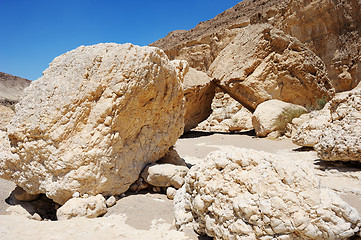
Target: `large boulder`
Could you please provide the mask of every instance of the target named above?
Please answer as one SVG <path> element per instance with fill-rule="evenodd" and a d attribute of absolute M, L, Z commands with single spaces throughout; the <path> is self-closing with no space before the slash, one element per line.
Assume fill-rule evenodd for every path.
<path fill-rule="evenodd" d="M 184 86 L 184 95 L 186 100 L 185 107 L 186 105 L 185 122 L 185 133 L 198 125 L 198 124 L 208 118 L 212 111 L 211 107 L 212 101 L 215 95 L 215 86 L 208 75 L 203 72 L 190 68 L 187 74 L 185 75 L 183 84 Z"/>
<path fill-rule="evenodd" d="M 177 192 L 174 199 L 176 224 L 181 229 L 192 227 L 200 234 L 206 234 L 217 239 L 345 239 L 357 233 L 361 224 L 359 213 L 331 190 L 322 187 L 318 178 L 313 174 L 313 170 L 302 164 L 288 160 L 281 156 L 253 150 L 235 148 L 230 150 L 213 152 L 208 155 L 205 161 L 191 168 L 186 178 L 185 184 Z"/>
<path fill-rule="evenodd" d="M 271 133 L 275 132 L 279 136 L 284 134 L 286 130 L 287 124 L 291 122 L 293 118 L 294 119 L 307 112 L 305 108 L 299 105 L 288 103 L 278 100 L 274 99 L 261 103 L 256 109 L 253 115 L 252 121 L 256 132 L 257 136 L 261 137 L 265 137 Z"/>
<path fill-rule="evenodd" d="M 329 99 L 334 95 L 334 90 L 327 76 L 327 72 L 324 64 L 320 58 L 303 44 L 296 39 L 273 27 L 267 24 L 256 24 L 243 28 L 237 36 L 218 56 L 212 64 L 209 71 L 211 76 L 215 81 L 219 87 L 225 91 L 247 108 L 252 111 L 261 103 L 267 100 L 276 99 L 304 106 L 309 109 L 314 108 L 320 108 L 318 99 Z"/>
<path fill-rule="evenodd" d="M 318 142 L 315 146 L 315 150 L 317 151 L 319 157 L 324 160 L 333 161 L 337 160 L 344 161 L 361 161 L 361 90 L 356 90 L 344 94 L 340 97 L 333 99 L 330 103 L 330 115 L 329 124 L 321 132 Z"/>
<path fill-rule="evenodd" d="M 156 48 L 135 46 L 131 44 L 120 45 L 112 43 L 83 46 L 55 58 L 41 78 L 34 82 L 25 90 L 23 98 L 16 107 L 16 114 L 9 125 L 8 132 L 14 158 L 6 161 L 0 160 L 0 177 L 11 180 L 31 194 L 44 193 L 50 198 L 62 205 L 75 193 L 94 195 L 101 193 L 105 195 L 116 195 L 125 192 L 133 182 L 137 180 L 140 173 L 146 164 L 154 162 L 161 158 L 176 141 L 183 132 L 184 122 L 184 107 L 182 86 L 176 70 L 162 50 Z"/>

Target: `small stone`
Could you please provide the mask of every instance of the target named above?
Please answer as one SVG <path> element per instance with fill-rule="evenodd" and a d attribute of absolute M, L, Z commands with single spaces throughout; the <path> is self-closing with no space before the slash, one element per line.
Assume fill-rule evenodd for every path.
<path fill-rule="evenodd" d="M 74 198 L 79 198 L 80 197 L 80 193 L 79 192 L 75 192 L 72 196 Z"/>
<path fill-rule="evenodd" d="M 173 200 L 177 190 L 176 189 L 172 187 L 168 187 L 166 191 L 167 197 L 168 199 Z"/>
<path fill-rule="evenodd" d="M 13 205 L 15 206 L 11 206 L 5 210 L 7 214 L 8 215 L 19 216 L 23 216 L 29 218 L 31 218 L 32 217 L 30 213 L 20 205 Z"/>
<path fill-rule="evenodd" d="M 86 198 L 73 198 L 67 201 L 63 206 L 58 209 L 56 213 L 58 220 L 65 220 L 77 217 L 95 218 L 107 212 L 106 201 L 104 197 L 100 194 Z"/>
<path fill-rule="evenodd" d="M 159 187 L 154 187 L 152 188 L 153 192 L 157 193 L 161 192 L 161 188 Z"/>
<path fill-rule="evenodd" d="M 42 221 L 42 217 L 37 213 L 34 213 L 31 217 L 30 219 L 37 220 L 38 221 Z"/>
<path fill-rule="evenodd" d="M 116 203 L 116 198 L 113 196 L 109 197 L 106 201 L 106 204 L 108 208 L 114 206 Z"/>

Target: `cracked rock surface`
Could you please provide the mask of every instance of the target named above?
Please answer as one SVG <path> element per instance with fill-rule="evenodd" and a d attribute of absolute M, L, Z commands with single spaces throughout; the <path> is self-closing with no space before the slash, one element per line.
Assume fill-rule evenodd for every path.
<path fill-rule="evenodd" d="M 291 161 L 281 156 L 247 149 L 233 148 L 226 151 L 218 151 L 209 154 L 204 162 L 198 164 L 190 169 L 183 186 L 174 197 L 176 224 L 181 229 L 190 225 L 199 233 L 220 239 L 345 239 L 352 236 L 359 231 L 360 217 L 357 211 L 345 202 L 331 190 L 322 187 L 318 178 L 313 174 L 313 170 L 300 162 Z"/>
<path fill-rule="evenodd" d="M 325 65 L 319 57 L 298 40 L 273 27 L 268 24 L 256 24 L 242 28 L 239 33 L 229 45 L 221 51 L 210 67 L 209 72 L 211 77 L 222 90 L 228 93 L 245 107 L 252 111 L 261 103 L 267 100 L 276 99 L 304 106 L 308 109 L 315 108 L 320 108 L 317 99 L 330 99 L 334 94 L 334 90 L 328 77 Z"/>
<path fill-rule="evenodd" d="M 320 134 L 319 140 L 315 147 L 319 157 L 324 160 L 335 161 L 335 160 L 346 161 L 361 161 L 361 90 L 355 90 L 347 93 L 346 92 L 331 101 L 328 108 L 330 112 L 329 124 L 324 128 Z"/>

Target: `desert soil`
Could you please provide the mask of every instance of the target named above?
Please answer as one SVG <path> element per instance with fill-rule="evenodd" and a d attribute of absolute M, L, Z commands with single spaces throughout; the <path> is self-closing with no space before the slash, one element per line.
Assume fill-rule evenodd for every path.
<path fill-rule="evenodd" d="M 176 231 L 174 226 L 173 209 L 172 201 L 163 194 L 145 192 L 134 194 L 124 194 L 117 202 L 115 206 L 109 208 L 105 216 L 95 219 L 88 219 L 82 218 L 63 221 L 38 221 L 16 216 L 5 216 L 5 209 L 10 206 L 4 200 L 9 197 L 9 192 L 15 188 L 14 184 L 8 181 L 0 180 L 0 239 L 8 240 L 13 239 L 52 239 L 142 239 L 199 239 L 197 235 L 190 233 L 181 233 Z M 335 190 L 351 205 L 361 212 L 361 165 L 352 163 L 330 163 L 319 160 L 315 152 L 309 149 L 302 148 L 292 143 L 290 139 L 275 140 L 256 138 L 252 132 L 247 133 L 235 134 L 196 132 L 191 132 L 178 139 L 175 147 L 180 156 L 188 163 L 192 165 L 202 160 L 209 153 L 213 151 L 235 147 L 247 148 L 284 155 L 295 161 L 302 161 L 312 166 L 323 184 Z"/>

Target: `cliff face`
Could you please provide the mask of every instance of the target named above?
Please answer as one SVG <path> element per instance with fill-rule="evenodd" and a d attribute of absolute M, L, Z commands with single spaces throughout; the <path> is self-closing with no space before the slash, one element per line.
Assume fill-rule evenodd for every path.
<path fill-rule="evenodd" d="M 188 61 L 191 67 L 204 71 L 208 71 L 209 67 L 221 50 L 225 48 L 234 38 L 239 33 L 240 29 L 250 24 L 266 22 L 280 29 L 303 42 L 323 60 L 336 91 L 343 91 L 351 89 L 361 81 L 361 0 L 268 0 L 245 0 L 208 21 L 198 24 L 195 28 L 188 31 L 176 31 L 169 33 L 166 37 L 150 44 L 162 48 L 171 59 L 183 59 Z"/>
<path fill-rule="evenodd" d="M 6 73 L 0 72 L 0 105 L 8 106 L 8 107 L 13 105 L 17 103 L 24 89 L 25 88 L 30 85 L 31 81 L 23 78 L 11 75 Z"/>

